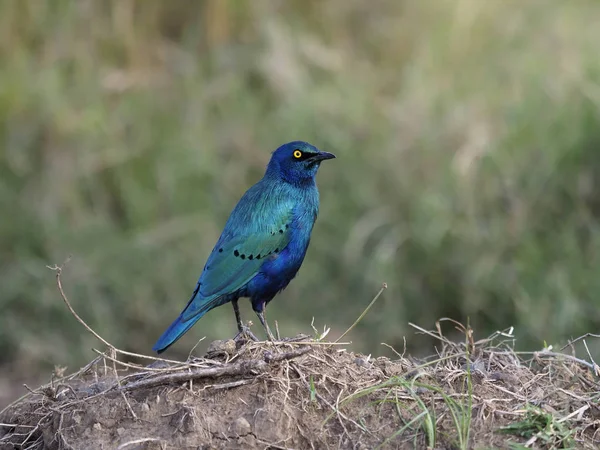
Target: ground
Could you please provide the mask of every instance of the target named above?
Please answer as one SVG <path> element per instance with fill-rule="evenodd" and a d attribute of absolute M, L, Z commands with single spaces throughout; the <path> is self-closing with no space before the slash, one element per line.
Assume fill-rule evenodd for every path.
<path fill-rule="evenodd" d="M 215 341 L 206 356 L 181 362 L 145 357 L 146 362 L 111 347 L 82 370 L 43 386 L 13 404 L 0 413 L 0 449 L 281 449 L 526 448 L 597 448 L 600 443 L 598 429 L 600 414 L 595 364 L 574 357 L 548 351 L 533 354 L 529 360 L 521 359 L 498 334 L 480 342 L 451 343 L 437 330 L 429 333 L 440 341 L 438 354 L 424 361 L 398 354 L 397 359 L 373 358 L 351 352 L 344 346 L 300 336 L 295 342 L 235 343 L 231 341 Z"/>

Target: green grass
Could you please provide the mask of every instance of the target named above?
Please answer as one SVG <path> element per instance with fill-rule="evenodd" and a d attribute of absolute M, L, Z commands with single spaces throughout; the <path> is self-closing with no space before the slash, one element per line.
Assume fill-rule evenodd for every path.
<path fill-rule="evenodd" d="M 537 348 L 544 338 L 551 343 L 598 328 L 600 323 L 598 262 L 600 257 L 600 130 L 600 61 L 597 56 L 599 6 L 596 2 L 545 0 L 491 2 L 461 1 L 304 2 L 72 1 L 26 1 L 0 3 L 0 211 L 0 361 L 16 371 L 40 365 L 77 365 L 89 360 L 94 342 L 69 315 L 56 293 L 53 273 L 44 267 L 74 256 L 65 270 L 64 285 L 76 309 L 106 340 L 123 349 L 146 352 L 185 303 L 228 214 L 246 188 L 259 178 L 272 150 L 284 141 L 303 138 L 339 156 L 318 175 L 322 204 L 311 247 L 298 278 L 273 304 L 268 314 L 285 336 L 308 330 L 311 317 L 330 325 L 333 339 L 349 326 L 385 281 L 390 287 L 352 334 L 357 350 L 378 351 L 380 341 L 401 347 L 409 322 L 429 324 L 443 315 L 462 321 L 467 315 L 482 334 L 513 325 L 520 329 L 520 345 Z M 234 333 L 233 313 L 225 307 L 213 311 L 173 351 L 184 357 L 200 336 L 221 337 Z M 429 351 L 430 342 L 409 338 L 409 352 Z M 244 318 L 255 320 L 249 307 L 243 305 Z"/>
<path fill-rule="evenodd" d="M 564 424 L 554 418 L 552 414 L 545 412 L 538 407 L 528 406 L 524 419 L 513 423 L 498 430 L 503 433 L 529 439 L 535 439 L 536 444 L 544 447 L 542 448 L 553 448 L 560 449 L 575 448 L 575 443 L 573 438 L 574 430 L 570 429 Z M 520 444 L 514 444 L 513 448 L 525 448 L 517 446 Z"/>
<path fill-rule="evenodd" d="M 412 430 L 416 446 L 419 435 L 423 435 L 428 448 L 435 448 L 439 443 L 441 433 L 445 442 L 453 448 L 464 450 L 470 448 L 472 388 L 469 374 L 466 378 L 465 382 L 466 388 L 463 397 L 457 400 L 450 396 L 440 387 L 434 383 L 419 381 L 419 375 L 413 378 L 393 377 L 379 384 L 374 385 L 348 396 L 340 403 L 340 407 L 376 393 L 383 393 L 383 399 L 377 402 L 378 404 L 393 403 L 398 416 L 398 421 L 401 425 L 396 432 L 390 435 L 379 447 L 384 447 L 395 440 L 398 436 L 407 435 L 407 431 Z M 436 411 L 435 401 L 422 398 L 426 392 L 439 395 L 445 404 L 445 414 L 450 417 L 451 429 L 447 427 L 441 429 L 438 423 L 439 415 Z M 410 397 L 410 401 L 403 401 L 397 398 L 398 390 L 404 392 Z M 330 420 L 336 413 L 331 413 L 326 420 Z"/>

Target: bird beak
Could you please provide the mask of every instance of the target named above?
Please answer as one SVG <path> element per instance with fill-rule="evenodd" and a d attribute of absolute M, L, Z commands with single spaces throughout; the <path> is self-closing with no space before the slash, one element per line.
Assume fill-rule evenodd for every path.
<path fill-rule="evenodd" d="M 327 152 L 322 151 L 312 157 L 311 160 L 317 162 L 325 160 L 337 158 L 334 154 Z"/>

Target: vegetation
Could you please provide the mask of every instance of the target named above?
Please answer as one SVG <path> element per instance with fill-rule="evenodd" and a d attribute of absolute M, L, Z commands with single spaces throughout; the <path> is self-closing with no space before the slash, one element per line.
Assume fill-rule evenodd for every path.
<path fill-rule="evenodd" d="M 537 349 L 598 328 L 600 324 L 600 226 L 600 61 L 598 55 L 600 3 L 581 0 L 479 1 L 265 1 L 59 0 L 48 2 L 25 0 L 0 3 L 0 211 L 0 368 L 36 373 L 40 365 L 76 367 L 88 360 L 94 341 L 71 319 L 56 291 L 53 272 L 45 268 L 73 256 L 65 272 L 64 287 L 86 322 L 121 349 L 145 353 L 186 302 L 203 265 L 229 213 L 245 189 L 260 177 L 271 151 L 283 142 L 302 138 L 339 157 L 319 173 L 322 207 L 309 252 L 298 278 L 272 304 L 268 315 L 286 336 L 308 331 L 313 316 L 318 327 L 328 325 L 334 339 L 354 320 L 385 281 L 389 288 L 352 333 L 355 349 L 382 354 L 381 341 L 402 349 L 405 334 L 411 352 L 431 352 L 431 340 L 413 338 L 407 323 L 431 324 L 443 316 L 470 323 L 483 334 L 513 326 L 519 330 L 519 346 Z M 212 311 L 169 355 L 183 357 L 201 336 L 225 338 L 236 330 L 231 307 Z M 241 306 L 245 319 L 256 319 L 246 303 Z"/>
<path fill-rule="evenodd" d="M 435 331 L 415 327 L 437 341 L 438 354 L 421 361 L 397 353 L 394 360 L 349 352 L 343 343 L 316 341 L 305 335 L 279 342 L 252 342 L 237 346 L 233 340 L 214 341 L 206 355 L 177 361 L 124 352 L 98 336 L 105 348 L 98 357 L 73 374 L 55 371 L 53 379 L 0 410 L 0 444 L 33 450 L 75 448 L 195 449 L 199 448 L 230 449 L 310 449 L 315 448 L 422 449 L 598 449 L 598 383 L 594 376 L 597 366 L 569 354 L 554 352 L 532 352 L 526 357 L 513 351 L 509 332 L 497 332 L 487 338 L 474 340 L 474 330 L 457 323 L 450 323 L 466 335 L 464 343 L 451 342 L 442 333 L 449 321 L 439 321 Z"/>

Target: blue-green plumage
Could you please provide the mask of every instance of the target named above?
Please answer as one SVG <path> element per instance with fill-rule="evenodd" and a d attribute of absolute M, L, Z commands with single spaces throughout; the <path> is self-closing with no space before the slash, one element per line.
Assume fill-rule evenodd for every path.
<path fill-rule="evenodd" d="M 294 278 L 304 259 L 319 206 L 319 194 L 314 180 L 321 161 L 336 157 L 330 153 L 320 151 L 306 142 L 294 141 L 281 146 L 273 154 L 263 178 L 245 193 L 232 212 L 218 241 L 208 259 L 190 300 L 180 315 L 158 340 L 153 349 L 159 353 L 167 349 L 195 324 L 202 316 L 215 307 L 232 301 L 240 334 L 244 331 L 237 304 L 239 297 L 249 297 L 253 308 L 270 337 L 272 337 L 264 319 L 264 306 Z"/>

